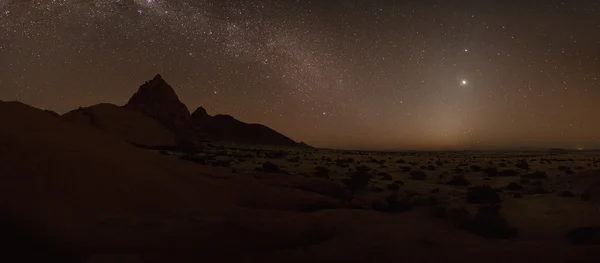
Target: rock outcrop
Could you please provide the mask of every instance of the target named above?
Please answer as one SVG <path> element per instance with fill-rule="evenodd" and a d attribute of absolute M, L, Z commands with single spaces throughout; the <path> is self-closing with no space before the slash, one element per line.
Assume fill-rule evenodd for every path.
<path fill-rule="evenodd" d="M 123 139 L 135 145 L 147 147 L 161 147 L 165 146 L 172 147 L 176 145 L 175 137 L 173 133 L 164 126 L 152 118 L 126 108 L 110 104 L 104 103 L 88 107 L 76 109 L 67 113 L 62 116 L 64 119 L 74 123 L 95 128 Z"/>
<path fill-rule="evenodd" d="M 196 125 L 199 136 L 209 140 L 224 141 L 253 144 L 268 145 L 289 146 L 294 147 L 302 145 L 266 126 L 259 124 L 250 124 L 242 122 L 229 115 L 222 115 L 210 116 L 203 107 L 199 107 L 192 115 L 192 122 Z"/>
<path fill-rule="evenodd" d="M 141 113 L 154 119 L 163 125 L 175 134 L 177 141 L 182 144 L 192 143 L 195 141 L 194 134 L 194 125 L 191 120 L 189 111 L 185 105 L 180 101 L 177 95 L 172 88 L 160 75 L 156 75 L 153 79 L 147 82 L 141 86 L 124 107 Z"/>

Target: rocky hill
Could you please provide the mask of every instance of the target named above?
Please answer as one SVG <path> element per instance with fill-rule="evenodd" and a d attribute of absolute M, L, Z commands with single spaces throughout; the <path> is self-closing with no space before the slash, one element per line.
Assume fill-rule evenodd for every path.
<path fill-rule="evenodd" d="M 152 118 L 126 108 L 104 103 L 84 108 L 80 108 L 67 113 L 62 116 L 65 120 L 97 129 L 116 136 L 136 145 L 147 147 L 176 146 L 175 134 Z"/>
<path fill-rule="evenodd" d="M 300 144 L 285 136 L 266 126 L 259 124 L 250 124 L 242 122 L 229 115 L 220 115 L 210 116 L 203 107 L 199 107 L 192 115 L 192 120 L 198 129 L 198 133 L 200 137 L 220 141 L 229 141 L 242 143 L 268 145 L 289 146 L 301 146 Z"/>
<path fill-rule="evenodd" d="M 124 107 L 143 114 L 152 118 L 159 122 L 176 135 L 176 140 L 180 143 L 191 143 L 195 141 L 194 134 L 194 125 L 191 120 L 189 111 L 185 105 L 180 101 L 177 95 L 172 88 L 160 75 L 156 75 L 153 79 L 147 82 L 141 86 Z"/>

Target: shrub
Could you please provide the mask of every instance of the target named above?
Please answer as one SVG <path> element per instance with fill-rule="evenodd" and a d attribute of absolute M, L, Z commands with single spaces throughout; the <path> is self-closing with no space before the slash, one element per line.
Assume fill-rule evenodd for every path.
<path fill-rule="evenodd" d="M 493 177 L 498 175 L 498 171 L 496 167 L 487 167 L 486 169 L 485 167 L 484 174 L 490 177 Z"/>
<path fill-rule="evenodd" d="M 193 162 L 200 164 L 206 164 L 207 158 L 203 156 L 193 155 L 182 155 L 184 156 L 180 157 L 181 159 Z"/>
<path fill-rule="evenodd" d="M 600 239 L 593 237 L 600 235 L 600 226 L 587 226 L 585 227 L 579 227 L 573 228 L 568 231 L 565 236 L 568 241 L 572 244 L 579 245 L 598 245 Z"/>
<path fill-rule="evenodd" d="M 320 178 L 329 178 L 329 174 L 330 170 L 328 168 L 321 166 L 317 166 L 316 168 L 315 166 L 315 171 L 314 176 Z"/>
<path fill-rule="evenodd" d="M 450 181 L 446 182 L 446 184 L 456 186 L 465 186 L 470 185 L 470 182 L 462 175 L 454 175 Z"/>
<path fill-rule="evenodd" d="M 384 189 L 380 187 L 372 187 L 371 189 L 373 192 L 380 193 L 384 191 Z"/>
<path fill-rule="evenodd" d="M 575 197 L 575 193 L 574 195 L 571 191 L 565 190 L 563 191 L 562 191 L 558 194 L 562 197 Z"/>
<path fill-rule="evenodd" d="M 283 173 L 283 172 L 278 165 L 274 164 L 270 162 L 264 162 L 262 166 L 262 171 L 270 173 Z"/>
<path fill-rule="evenodd" d="M 231 161 L 229 160 L 217 160 L 219 161 L 215 161 L 211 163 L 213 165 L 211 166 L 226 167 L 230 167 L 231 165 Z"/>
<path fill-rule="evenodd" d="M 580 197 L 582 201 L 590 201 L 591 199 L 591 193 L 587 191 L 584 191 L 586 192 L 582 193 L 581 197 Z"/>
<path fill-rule="evenodd" d="M 381 176 L 381 180 L 391 181 L 392 180 L 392 176 L 391 175 L 387 173 L 382 172 L 377 175 Z"/>
<path fill-rule="evenodd" d="M 396 183 L 392 183 L 387 186 L 388 190 L 395 191 L 399 190 L 400 189 L 400 185 Z"/>
<path fill-rule="evenodd" d="M 368 166 L 361 165 L 356 167 L 356 171 L 360 173 L 367 173 L 372 170 L 370 169 L 372 168 L 366 167 Z"/>
<path fill-rule="evenodd" d="M 506 190 L 513 191 L 519 191 L 524 190 L 524 187 L 517 183 L 513 182 L 510 183 L 506 186 L 505 187 Z"/>
<path fill-rule="evenodd" d="M 397 195 L 393 194 L 392 194 L 385 199 L 388 205 L 389 212 L 396 212 L 394 213 L 410 210 L 413 208 L 407 202 L 403 200 L 399 200 Z"/>
<path fill-rule="evenodd" d="M 280 159 L 285 157 L 286 155 L 287 157 L 287 152 L 283 151 L 273 151 L 271 152 L 267 152 L 265 155 L 266 158 L 273 159 Z"/>
<path fill-rule="evenodd" d="M 411 174 L 410 175 L 409 179 L 416 180 L 425 180 L 427 176 L 427 174 L 425 172 L 421 171 L 413 171 L 409 173 Z"/>
<path fill-rule="evenodd" d="M 478 204 L 486 204 L 497 203 L 501 201 L 495 189 L 494 189 L 489 186 L 475 186 L 477 187 L 472 187 L 468 190 L 466 199 L 467 203 Z"/>
<path fill-rule="evenodd" d="M 514 165 L 518 168 L 525 170 L 529 170 L 529 165 L 526 160 L 522 160 L 520 161 L 516 164 Z"/>
<path fill-rule="evenodd" d="M 537 179 L 544 179 L 548 178 L 546 172 L 542 171 L 537 171 L 529 174 L 521 175 L 522 178 Z"/>
<path fill-rule="evenodd" d="M 431 208 L 431 215 L 435 218 L 443 218 L 447 216 L 447 211 L 445 207 L 441 206 L 435 206 Z"/>
<path fill-rule="evenodd" d="M 359 172 L 361 171 L 352 173 L 349 179 L 344 181 L 345 184 L 352 194 L 353 194 L 366 188 L 368 185 L 370 181 L 370 176 L 365 172 Z"/>
<path fill-rule="evenodd" d="M 478 165 L 471 165 L 470 167 L 472 171 L 477 172 L 481 171 L 482 169 L 482 167 Z"/>
<path fill-rule="evenodd" d="M 519 172 L 515 170 L 509 169 L 505 170 L 500 171 L 498 175 L 500 176 L 504 176 L 508 177 L 513 176 L 518 176 L 519 174 Z"/>
<path fill-rule="evenodd" d="M 488 239 L 507 239 L 516 237 L 518 233 L 517 228 L 512 227 L 510 223 L 499 213 L 499 206 L 491 205 L 489 206 L 480 207 L 477 213 L 475 216 L 466 220 L 461 223 L 460 227 L 472 233 Z"/>

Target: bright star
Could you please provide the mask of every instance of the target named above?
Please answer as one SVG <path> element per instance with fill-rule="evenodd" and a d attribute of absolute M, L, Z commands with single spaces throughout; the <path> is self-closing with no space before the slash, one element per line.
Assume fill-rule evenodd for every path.
<path fill-rule="evenodd" d="M 468 81 L 466 79 L 462 79 L 464 80 L 461 80 L 460 85 L 463 86 L 467 86 L 468 85 Z"/>

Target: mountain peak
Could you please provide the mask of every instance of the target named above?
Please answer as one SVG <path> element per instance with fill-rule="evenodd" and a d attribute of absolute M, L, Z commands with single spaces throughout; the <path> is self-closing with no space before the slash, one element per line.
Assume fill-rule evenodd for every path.
<path fill-rule="evenodd" d="M 181 102 L 172 87 L 164 80 L 160 74 L 157 74 L 152 80 L 145 82 L 131 98 L 125 106 L 125 107 L 141 113 L 154 119 L 173 132 L 179 137 L 189 137 L 193 132 L 193 125 L 189 111 L 185 105 Z M 178 138 L 183 141 L 188 139 Z"/>
<path fill-rule="evenodd" d="M 202 117 L 209 116 L 206 110 L 206 109 L 203 108 L 203 107 L 199 107 L 192 113 L 192 117 Z"/>
<path fill-rule="evenodd" d="M 159 74 L 158 74 L 151 80 L 154 81 L 164 81 L 161 75 Z"/>

